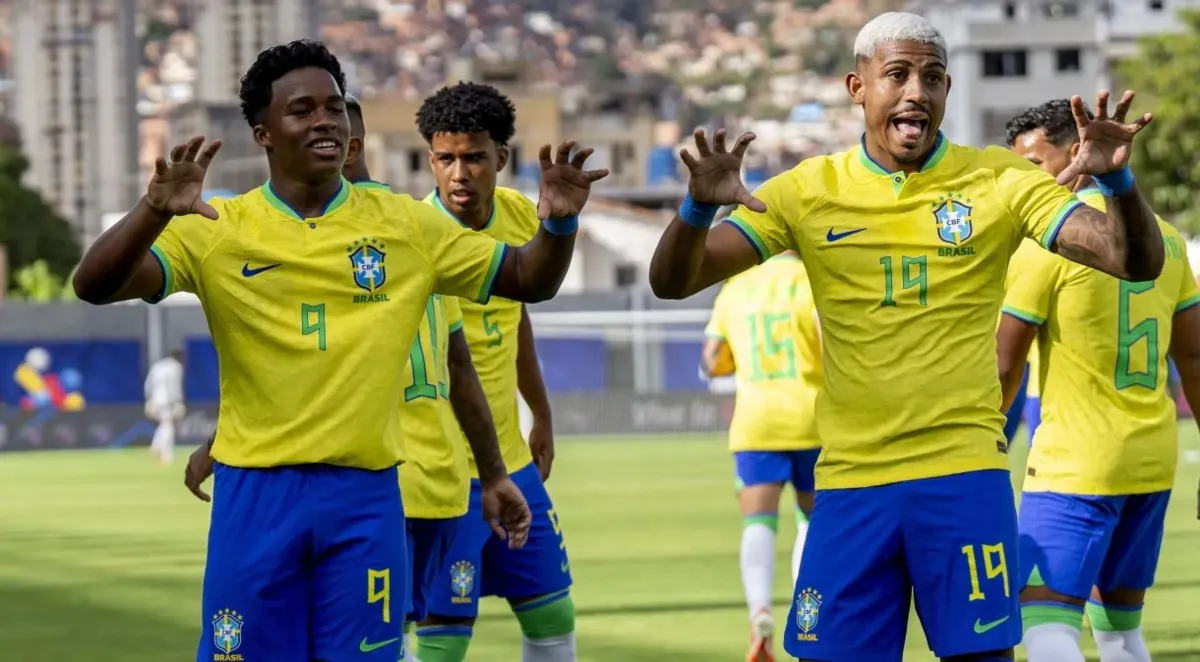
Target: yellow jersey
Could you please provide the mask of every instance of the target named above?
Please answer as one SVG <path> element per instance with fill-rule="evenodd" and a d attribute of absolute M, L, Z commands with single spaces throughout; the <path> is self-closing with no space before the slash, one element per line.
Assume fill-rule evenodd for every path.
<path fill-rule="evenodd" d="M 1026 386 L 1026 396 L 1035 398 L 1039 397 L 1038 380 L 1039 361 L 1036 340 L 1035 343 L 1031 346 L 1026 359 L 1028 370 L 1028 378 Z M 1030 239 L 1025 239 L 1014 256 L 1026 251 L 1040 251 L 1038 242 Z M 1006 276 L 1005 285 L 1006 291 L 1011 287 L 1017 275 L 1017 271 L 1013 270 L 1010 262 L 1010 268 Z M 1000 316 L 1003 317 L 1003 311 Z"/>
<path fill-rule="evenodd" d="M 401 490 L 407 517 L 427 519 L 447 519 L 463 515 L 468 511 L 469 489 L 468 448 L 460 442 L 459 425 L 449 401 L 448 347 L 450 335 L 462 328 L 462 316 L 458 297 L 445 297 L 435 294 L 429 299 L 408 359 L 403 407 L 400 420 L 406 458 L 399 471 Z M 355 187 L 391 190 L 386 184 L 372 181 L 354 182 Z"/>
<path fill-rule="evenodd" d="M 478 374 L 493 417 L 502 456 L 508 471 L 514 473 L 532 462 L 532 456 L 521 431 L 519 418 L 517 365 L 518 329 L 523 312 L 522 303 L 498 297 L 482 303 L 462 300 L 463 330 L 471 351 L 472 361 Z M 527 243 L 537 232 L 540 226 L 535 205 L 523 194 L 510 188 L 496 187 L 492 215 L 479 234 L 516 245 Z M 459 221 L 443 205 L 436 190 L 424 200 L 452 219 Z M 478 474 L 473 455 L 469 455 L 471 476 L 477 478 Z"/>
<path fill-rule="evenodd" d="M 820 355 L 821 348 L 815 308 L 804 264 L 791 255 L 777 255 L 761 265 L 728 280 L 718 295 L 705 334 L 728 343 L 734 359 L 736 391 L 734 412 L 730 426 L 730 451 L 781 451 L 814 449 L 820 446 L 816 428 L 815 403 L 822 379 Z"/>
<path fill-rule="evenodd" d="M 437 293 L 488 301 L 506 246 L 478 233 L 466 232 L 412 198 L 377 189 L 353 187 L 345 180 L 319 216 L 304 219 L 274 193 L 269 182 L 245 195 L 209 201 L 219 214 L 217 222 L 195 215 L 173 218 L 151 249 L 164 270 L 164 296 L 179 291 L 195 293 L 202 303 L 216 349 L 221 380 L 217 439 L 212 454 L 216 461 L 235 467 L 265 467 L 301 464 L 324 464 L 373 470 L 396 466 L 404 460 L 400 421 L 408 358 L 430 295 Z"/>
<path fill-rule="evenodd" d="M 755 194 L 769 209 L 761 214 L 739 206 L 729 220 L 765 259 L 786 249 L 797 249 L 807 269 L 822 325 L 824 383 L 816 404 L 822 452 L 816 471 L 817 489 L 858 488 L 989 469 L 1008 469 L 997 369 L 995 332 L 1009 259 L 1024 237 L 1033 237 L 1050 247 L 1067 215 L 1083 203 L 1030 162 L 1002 148 L 977 149 L 953 144 L 940 135 L 936 146 L 917 173 L 889 172 L 872 160 L 862 145 L 847 152 L 814 157 L 763 184 Z"/>
<path fill-rule="evenodd" d="M 1187 259 L 1186 243 L 1173 227 L 1159 219 L 1167 259 L 1162 274 L 1153 282 L 1126 282 L 1043 251 L 1021 249 L 1014 257 L 1011 268 L 1017 276 L 1005 299 L 1005 313 L 1039 326 L 1042 422 L 1034 437 L 1024 490 L 1091 495 L 1145 494 L 1173 488 L 1179 447 L 1175 405 L 1166 388 L 1168 375 L 1167 354 L 1175 313 L 1200 302 L 1196 283 Z M 1086 189 L 1078 194 L 1087 204 L 1104 209 L 1104 199 L 1097 189 Z"/>

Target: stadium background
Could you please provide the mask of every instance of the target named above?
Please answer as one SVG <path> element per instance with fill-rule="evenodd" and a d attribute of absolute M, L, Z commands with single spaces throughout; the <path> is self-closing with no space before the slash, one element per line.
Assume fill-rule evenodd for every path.
<path fill-rule="evenodd" d="M 744 177 L 752 185 L 806 157 L 853 144 L 862 128 L 858 113 L 847 104 L 841 80 L 855 31 L 874 12 L 907 7 L 924 13 L 947 31 L 955 84 L 944 128 L 955 141 L 981 145 L 1001 139 L 1004 119 L 1028 105 L 1117 83 L 1120 60 L 1135 57 L 1138 40 L 1181 31 L 1176 10 L 1200 1 L 1084 0 L 791 0 L 753 4 L 714 0 L 158 0 L 0 0 L 0 253 L 0 296 L 9 296 L 0 309 L 0 662 L 170 661 L 190 659 L 201 620 L 198 603 L 208 510 L 182 488 L 179 465 L 164 470 L 144 452 L 153 428 L 142 414 L 142 381 L 151 360 L 183 348 L 189 413 L 181 428 L 182 443 L 199 443 L 214 429 L 218 375 L 203 313 L 187 295 L 153 308 L 139 303 L 98 309 L 70 301 L 63 282 L 79 251 L 139 196 L 150 165 L 172 143 L 198 132 L 227 140 L 210 178 L 211 194 L 243 191 L 265 180 L 265 164 L 235 106 L 236 79 L 264 45 L 299 36 L 321 36 L 345 60 L 352 91 L 364 98 L 372 172 L 398 189 L 423 195 L 432 186 L 411 120 L 421 96 L 460 77 L 496 84 L 514 99 L 519 110 L 513 164 L 501 183 L 536 192 L 531 157 L 538 144 L 572 137 L 598 148 L 594 161 L 613 170 L 582 217 L 579 247 L 562 296 L 531 309 L 560 445 L 551 488 L 571 550 L 579 610 L 581 662 L 733 661 L 745 650 L 745 617 L 737 571 L 738 518 L 723 434 L 732 412 L 732 397 L 709 393 L 696 375 L 702 330 L 715 290 L 682 302 L 658 302 L 644 288 L 646 267 L 658 235 L 683 191 L 675 153 L 693 125 L 751 128 L 759 135 Z M 1193 497 L 1200 469 L 1200 433 L 1181 406 L 1181 464 L 1158 585 L 1146 613 L 1147 638 L 1158 661 L 1200 661 L 1200 573 L 1194 561 L 1200 538 Z M 517 660 L 518 631 L 502 606 L 488 605 L 469 659 L 485 662 Z M 930 659 L 914 623 L 907 660 Z M 783 517 L 778 566 L 786 569 L 791 532 Z M 784 570 L 775 583 L 780 614 L 791 595 Z M 1179 224 L 1191 223 L 1186 194 L 1171 207 Z M 58 250 L 49 233 L 62 227 L 77 250 Z M 1024 455 L 1019 443 L 1013 453 L 1014 481 L 1022 480 Z M 1194 270 L 1200 267 L 1200 245 L 1189 243 Z"/>

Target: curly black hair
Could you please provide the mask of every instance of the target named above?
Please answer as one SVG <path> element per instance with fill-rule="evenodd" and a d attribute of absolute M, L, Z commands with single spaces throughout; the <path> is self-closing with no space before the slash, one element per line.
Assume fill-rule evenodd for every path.
<path fill-rule="evenodd" d="M 515 108 L 511 101 L 495 88 L 487 85 L 460 81 L 457 85 L 444 87 L 424 101 L 417 114 L 417 125 L 422 136 L 429 143 L 435 134 L 460 134 L 486 132 L 498 146 L 506 146 L 515 133 Z"/>
<path fill-rule="evenodd" d="M 325 69 L 333 76 L 341 93 L 345 95 L 346 85 L 345 76 L 338 60 L 322 42 L 306 39 L 301 39 L 286 44 L 273 46 L 261 52 L 242 79 L 239 96 L 243 116 L 251 127 L 261 124 L 272 99 L 272 87 L 274 82 L 294 70 L 311 67 Z"/>
<path fill-rule="evenodd" d="M 1060 147 L 1078 142 L 1078 129 L 1072 113 L 1069 99 L 1062 98 L 1052 100 L 1026 110 L 1009 120 L 1006 126 L 1006 142 L 1011 148 L 1019 136 L 1038 129 L 1044 130 L 1050 143 Z M 1093 119 L 1093 114 L 1085 105 L 1084 109 L 1089 119 Z"/>

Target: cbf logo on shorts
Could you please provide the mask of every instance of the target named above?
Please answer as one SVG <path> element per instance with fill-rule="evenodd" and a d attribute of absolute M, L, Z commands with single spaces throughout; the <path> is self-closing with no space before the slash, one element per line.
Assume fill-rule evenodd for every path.
<path fill-rule="evenodd" d="M 452 593 L 453 591 L 452 602 L 456 604 L 470 603 L 475 577 L 475 568 L 469 561 L 458 561 L 450 567 Z"/>
<path fill-rule="evenodd" d="M 822 595 L 811 588 L 805 588 L 798 595 L 796 601 L 796 621 L 799 629 L 798 640 L 813 642 L 817 641 L 817 635 L 813 633 L 818 623 L 820 609 L 822 602 Z"/>
<path fill-rule="evenodd" d="M 243 661 L 243 656 L 234 652 L 239 649 L 242 642 L 242 630 L 244 622 L 242 614 L 230 609 L 222 609 L 213 616 L 212 621 L 214 644 L 216 650 L 221 651 L 213 655 L 214 662 L 239 662 Z"/>

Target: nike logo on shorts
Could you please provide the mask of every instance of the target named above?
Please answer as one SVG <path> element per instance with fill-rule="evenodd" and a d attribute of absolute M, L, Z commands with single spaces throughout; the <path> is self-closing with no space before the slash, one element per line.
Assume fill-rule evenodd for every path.
<path fill-rule="evenodd" d="M 835 242 L 845 238 L 859 233 L 865 231 L 865 228 L 854 229 L 839 233 L 835 233 L 834 229 L 830 228 L 827 233 L 826 238 L 828 242 Z"/>
<path fill-rule="evenodd" d="M 1004 617 L 999 619 L 985 624 L 981 623 L 979 619 L 977 619 L 974 625 L 974 632 L 977 634 L 983 634 L 995 628 L 1009 620 L 1009 616 Z"/>
<path fill-rule="evenodd" d="M 399 638 L 394 638 L 375 643 L 368 643 L 367 638 L 363 638 L 359 646 L 360 653 L 369 653 L 394 643 L 401 640 Z"/>
<path fill-rule="evenodd" d="M 242 275 L 247 278 L 251 277 L 278 267 L 282 265 L 278 263 L 261 267 L 252 270 L 248 261 L 243 267 L 242 271 Z"/>

